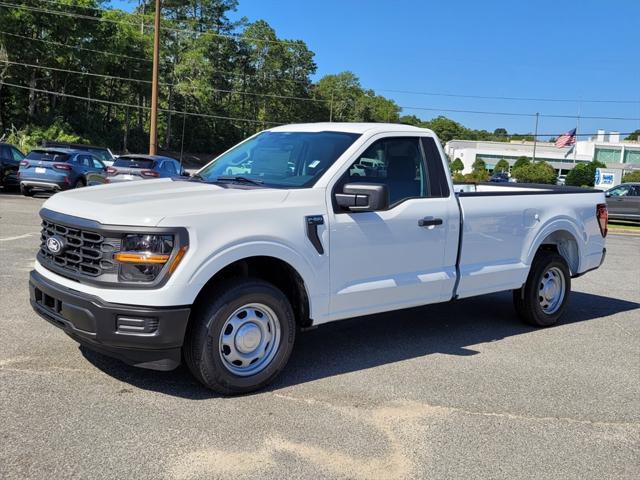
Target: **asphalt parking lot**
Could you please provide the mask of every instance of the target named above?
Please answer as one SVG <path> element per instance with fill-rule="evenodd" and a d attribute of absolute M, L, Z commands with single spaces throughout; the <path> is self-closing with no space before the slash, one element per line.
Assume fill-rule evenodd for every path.
<path fill-rule="evenodd" d="M 217 397 L 198 385 L 183 368 L 168 373 L 139 370 L 83 349 L 60 331 L 37 317 L 28 304 L 27 279 L 40 238 L 37 211 L 44 200 L 0 193 L 0 479 L 50 478 L 207 478 L 342 478 L 365 479 L 523 478 L 594 479 L 640 478 L 640 236 L 610 235 L 606 262 L 601 269 L 575 280 L 569 310 L 558 327 L 540 330 L 524 325 L 515 317 L 509 293 L 335 323 L 301 334 L 287 370 L 269 390 L 233 399 Z"/>

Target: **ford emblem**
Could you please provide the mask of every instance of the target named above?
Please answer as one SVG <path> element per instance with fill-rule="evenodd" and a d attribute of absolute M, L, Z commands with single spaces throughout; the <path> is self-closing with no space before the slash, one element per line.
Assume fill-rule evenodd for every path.
<path fill-rule="evenodd" d="M 48 238 L 46 242 L 46 247 L 49 252 L 54 255 L 59 255 L 63 251 L 65 244 L 64 239 L 59 236 L 55 235 Z"/>

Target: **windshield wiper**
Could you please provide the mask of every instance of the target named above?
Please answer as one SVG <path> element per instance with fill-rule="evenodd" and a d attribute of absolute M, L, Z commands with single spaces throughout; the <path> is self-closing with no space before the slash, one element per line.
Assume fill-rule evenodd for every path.
<path fill-rule="evenodd" d="M 198 181 L 202 182 L 205 181 L 204 177 L 201 175 L 197 173 L 195 174 L 193 174 L 189 179 L 189 181 Z"/>
<path fill-rule="evenodd" d="M 249 184 L 256 185 L 261 185 L 265 183 L 262 180 L 252 179 L 242 176 L 218 176 L 215 181 L 218 182 L 222 181 L 223 182 L 229 182 Z"/>

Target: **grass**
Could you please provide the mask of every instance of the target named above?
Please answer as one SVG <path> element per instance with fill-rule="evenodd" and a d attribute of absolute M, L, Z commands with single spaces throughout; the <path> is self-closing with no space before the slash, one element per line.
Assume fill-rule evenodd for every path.
<path fill-rule="evenodd" d="M 617 229 L 632 230 L 636 232 L 640 233 L 640 223 L 636 222 L 627 222 L 616 220 L 610 220 L 608 224 L 609 229 L 615 230 Z"/>

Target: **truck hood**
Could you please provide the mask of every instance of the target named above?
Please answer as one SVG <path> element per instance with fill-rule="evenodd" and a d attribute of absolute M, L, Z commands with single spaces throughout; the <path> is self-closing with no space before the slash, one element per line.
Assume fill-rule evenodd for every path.
<path fill-rule="evenodd" d="M 174 181 L 170 179 L 158 179 L 82 188 L 59 193 L 50 198 L 44 203 L 43 208 L 73 216 L 97 221 L 104 224 L 135 226 L 157 226 L 164 217 L 177 217 L 202 213 L 220 211 L 247 210 L 253 208 L 263 209 L 283 202 L 289 193 L 285 190 L 266 188 L 236 188 L 191 181 Z"/>

